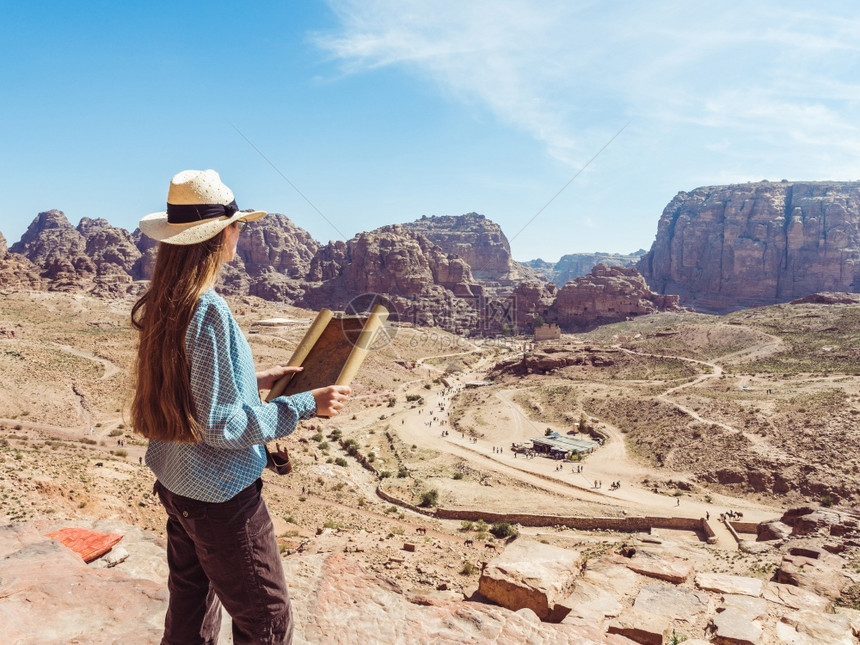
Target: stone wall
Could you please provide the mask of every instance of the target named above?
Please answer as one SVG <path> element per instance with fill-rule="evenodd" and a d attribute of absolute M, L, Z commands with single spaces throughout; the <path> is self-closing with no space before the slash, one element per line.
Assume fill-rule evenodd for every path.
<path fill-rule="evenodd" d="M 716 537 L 708 522 L 703 518 L 643 516 L 631 517 L 582 517 L 513 513 L 496 513 L 465 509 L 452 509 L 436 508 L 435 512 L 406 502 L 384 491 L 381 487 L 377 487 L 377 495 L 386 501 L 424 515 L 443 519 L 476 521 L 481 519 L 489 524 L 504 522 L 532 527 L 561 526 L 581 530 L 611 530 L 621 532 L 648 532 L 652 529 L 661 529 L 686 530 L 696 532 L 700 531 L 709 539 Z"/>

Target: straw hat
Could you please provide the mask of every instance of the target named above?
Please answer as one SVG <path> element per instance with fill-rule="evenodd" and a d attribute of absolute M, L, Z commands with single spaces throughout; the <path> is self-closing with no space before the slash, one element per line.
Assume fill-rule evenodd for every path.
<path fill-rule="evenodd" d="M 167 200 L 167 211 L 148 214 L 140 220 L 139 227 L 142 233 L 157 241 L 178 245 L 189 245 L 211 239 L 236 220 L 256 221 L 267 214 L 263 211 L 242 212 L 238 209 L 232 191 L 222 183 L 218 173 L 213 170 L 185 170 L 175 175 L 170 182 Z"/>

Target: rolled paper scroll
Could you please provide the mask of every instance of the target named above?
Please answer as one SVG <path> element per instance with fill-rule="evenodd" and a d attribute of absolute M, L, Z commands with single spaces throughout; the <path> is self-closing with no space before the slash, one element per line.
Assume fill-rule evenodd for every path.
<path fill-rule="evenodd" d="M 326 308 L 322 308 L 318 314 L 295 350 L 287 366 L 302 366 L 304 361 L 307 357 L 318 340 L 326 329 L 333 316 L 333 312 Z M 266 402 L 270 402 L 273 399 L 283 394 L 295 373 L 288 373 L 279 379 L 271 389 L 266 398 Z"/>
<path fill-rule="evenodd" d="M 383 305 L 377 304 L 373 308 L 358 337 L 349 356 L 343 366 L 335 384 L 340 385 L 350 385 L 382 327 L 388 318 L 389 312 Z"/>

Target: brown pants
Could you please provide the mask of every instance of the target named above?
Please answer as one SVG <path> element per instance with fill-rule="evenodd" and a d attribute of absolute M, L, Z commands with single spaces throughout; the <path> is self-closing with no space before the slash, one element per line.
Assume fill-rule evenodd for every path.
<path fill-rule="evenodd" d="M 257 481 L 224 503 L 206 503 L 174 494 L 156 481 L 154 489 L 168 513 L 167 523 L 169 579 L 169 602 L 162 645 L 216 644 L 220 629 L 222 604 L 232 618 L 233 641 L 236 645 L 253 644 L 290 645 L 293 629 L 291 607 L 271 519 L 260 494 L 262 480 Z"/>

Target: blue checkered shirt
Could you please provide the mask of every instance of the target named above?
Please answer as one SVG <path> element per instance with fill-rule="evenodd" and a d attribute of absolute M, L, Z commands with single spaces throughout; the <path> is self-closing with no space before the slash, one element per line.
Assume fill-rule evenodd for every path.
<path fill-rule="evenodd" d="M 198 419 L 205 429 L 203 440 L 195 444 L 150 440 L 145 460 L 161 483 L 175 494 L 207 502 L 222 502 L 230 499 L 260 477 L 266 462 L 264 443 L 294 432 L 300 419 L 314 418 L 316 411 L 315 401 L 310 392 L 274 398 L 269 404 L 260 401 L 251 349 L 225 301 L 210 289 L 202 294 L 186 333 L 186 350 L 191 370 L 191 390 Z"/>

